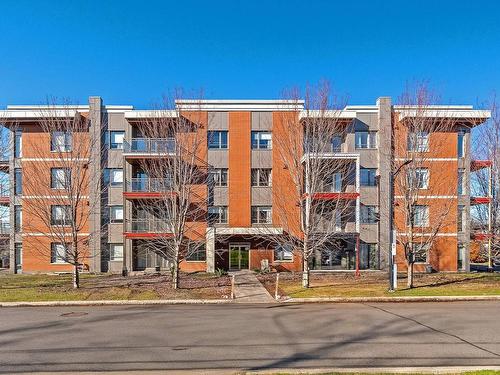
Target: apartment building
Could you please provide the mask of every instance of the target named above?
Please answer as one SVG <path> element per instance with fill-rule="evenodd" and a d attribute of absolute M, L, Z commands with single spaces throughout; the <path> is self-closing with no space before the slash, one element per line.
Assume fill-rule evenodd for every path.
<path fill-rule="evenodd" d="M 212 183 L 199 187 L 206 215 L 195 218 L 197 235 L 203 237 L 203 247 L 180 263 L 181 270 L 213 272 L 217 269 L 259 269 L 264 261 L 281 271 L 301 271 L 303 266 L 300 251 L 275 244 L 272 236 L 282 236 L 288 229 L 275 208 L 282 203 L 291 183 L 281 155 L 273 144 L 282 136 L 280 124 L 286 116 L 304 121 L 312 114 L 304 109 L 304 101 L 293 102 L 283 100 L 181 100 L 176 102 L 177 110 L 162 112 L 162 116 L 197 118 L 196 125 L 204 140 L 202 149 L 198 156 L 205 164 Z M 100 180 L 94 183 L 102 187 L 102 194 L 88 196 L 90 210 L 87 231 L 98 234 L 89 243 L 89 255 L 81 267 L 92 272 L 129 273 L 168 268 L 170 263 L 147 243 L 169 235 L 168 226 L 149 212 L 143 212 L 144 203 L 159 197 L 158 181 L 147 175 L 140 165 L 149 158 L 175 156 L 172 138 L 145 138 L 140 124 L 158 116 L 158 111 L 138 110 L 130 106 L 108 106 L 98 97 L 89 97 L 89 105 L 69 107 L 57 116 L 84 116 L 90 118 L 89 137 L 94 137 L 95 147 L 90 157 L 98 161 Z M 343 234 L 333 250 L 326 245 L 311 258 L 310 266 L 316 270 L 386 269 L 391 251 L 391 224 L 393 211 L 396 237 L 404 234 L 407 229 L 405 218 L 394 209 L 404 192 L 393 186 L 393 167 L 404 158 L 396 146 L 407 143 L 407 132 L 402 125 L 412 115 L 409 109 L 392 105 L 391 98 L 381 97 L 375 105 L 348 106 L 334 115 L 345 124 L 345 133 L 331 140 L 328 148 L 313 156 L 331 163 L 350 164 L 351 178 L 341 174 L 330 176 L 321 191 L 311 192 L 311 199 L 346 201 L 350 213 L 333 227 Z M 434 106 L 426 109 L 428 121 L 447 118 L 454 122 L 453 129 L 437 134 L 419 134 L 419 142 L 429 154 L 421 177 L 422 187 L 420 226 L 429 226 L 429 220 L 442 210 L 444 202 L 452 206 L 447 217 L 452 220 L 437 231 L 435 245 L 416 260 L 416 270 L 458 271 L 469 269 L 469 253 L 471 245 L 470 206 L 474 204 L 489 204 L 491 197 L 470 197 L 470 173 L 490 166 L 489 162 L 472 160 L 470 154 L 470 130 L 489 119 L 489 112 L 466 106 Z M 71 265 L 58 261 L 57 244 L 47 243 L 45 249 L 34 251 L 25 239 L 29 236 L 42 236 L 47 229 L 40 225 L 39 233 L 25 233 L 23 223 L 29 219 L 22 208 L 29 197 L 23 196 L 23 175 L 30 172 L 30 163 L 37 163 L 28 146 L 34 142 L 46 142 L 49 159 L 51 139 L 60 135 L 44 135 L 37 126 L 44 108 L 36 106 L 8 106 L 0 115 L 10 134 L 9 160 L 0 165 L 1 171 L 9 182 L 8 194 L 2 195 L 0 203 L 8 208 L 8 218 L 3 221 L 1 234 L 8 243 L 11 272 L 63 272 L 71 270 Z M 404 248 L 398 244 L 395 259 L 400 271 L 405 269 Z M 290 211 L 296 210 L 297 202 L 290 198 Z M 441 190 L 443 179 L 451 189 Z M 442 147 L 432 149 L 438 142 Z"/>

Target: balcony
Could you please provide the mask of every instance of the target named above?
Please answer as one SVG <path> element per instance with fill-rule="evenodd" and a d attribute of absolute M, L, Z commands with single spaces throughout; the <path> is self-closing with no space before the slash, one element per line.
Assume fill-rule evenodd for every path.
<path fill-rule="evenodd" d="M 473 160 L 471 161 L 470 170 L 471 172 L 475 172 L 485 168 L 491 168 L 492 164 L 492 161 L 490 160 Z"/>
<path fill-rule="evenodd" d="M 129 157 L 139 157 L 170 156 L 174 155 L 176 150 L 176 144 L 174 138 L 132 138 L 132 139 L 124 141 L 123 146 L 123 152 L 124 156 Z"/>
<path fill-rule="evenodd" d="M 126 181 L 125 191 L 123 194 L 125 198 L 130 199 L 158 198 L 167 195 L 173 195 L 172 190 L 172 183 L 171 179 L 167 178 L 158 178 L 138 177 Z"/>
<path fill-rule="evenodd" d="M 5 185 L 0 184 L 0 205 L 4 205 L 6 204 L 8 205 L 10 201 L 10 190 L 8 186 L 3 186 Z"/>
<path fill-rule="evenodd" d="M 151 218 L 147 219 L 133 219 L 127 220 L 126 225 L 126 231 L 124 234 L 126 238 L 135 239 L 141 239 L 165 237 L 172 237 L 172 227 L 171 223 L 160 219 Z"/>
<path fill-rule="evenodd" d="M 9 169 L 9 159 L 5 157 L 0 157 L 0 170 L 4 171 L 8 171 Z"/>
<path fill-rule="evenodd" d="M 471 197 L 470 200 L 470 204 L 472 205 L 485 204 L 489 204 L 492 200 L 492 198 L 490 197 L 485 196 L 481 197 Z"/>

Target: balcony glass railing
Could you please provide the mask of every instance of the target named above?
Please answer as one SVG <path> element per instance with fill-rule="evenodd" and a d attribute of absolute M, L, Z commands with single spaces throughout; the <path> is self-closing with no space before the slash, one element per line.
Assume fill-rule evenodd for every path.
<path fill-rule="evenodd" d="M 0 234 L 5 235 L 10 233 L 10 227 L 11 229 L 10 223 L 6 222 L 0 222 Z"/>
<path fill-rule="evenodd" d="M 127 180 L 126 187 L 126 192 L 167 192 L 172 190 L 172 183 L 171 179 L 167 178 L 156 178 L 140 177 L 138 178 L 134 178 Z"/>
<path fill-rule="evenodd" d="M 172 233 L 172 228 L 171 223 L 165 220 L 155 219 L 132 219 L 127 222 L 127 231 L 134 233 Z"/>
<path fill-rule="evenodd" d="M 132 138 L 132 139 L 124 141 L 123 146 L 124 153 L 134 153 L 167 154 L 171 154 L 175 153 L 175 138 Z"/>

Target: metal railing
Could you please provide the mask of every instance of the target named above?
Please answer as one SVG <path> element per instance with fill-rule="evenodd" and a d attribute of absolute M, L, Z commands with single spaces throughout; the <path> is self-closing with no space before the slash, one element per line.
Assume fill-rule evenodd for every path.
<path fill-rule="evenodd" d="M 124 140 L 123 147 L 123 153 L 135 153 L 168 154 L 175 154 L 175 146 L 176 146 L 174 138 L 133 138 L 128 140 Z"/>
<path fill-rule="evenodd" d="M 127 231 L 134 233 L 172 233 L 172 227 L 171 223 L 167 222 L 166 220 L 154 219 L 131 219 L 127 221 Z"/>
<path fill-rule="evenodd" d="M 136 178 L 132 178 L 126 181 L 126 192 L 167 192 L 172 190 L 172 182 L 170 178 L 157 178 L 141 177 Z"/>

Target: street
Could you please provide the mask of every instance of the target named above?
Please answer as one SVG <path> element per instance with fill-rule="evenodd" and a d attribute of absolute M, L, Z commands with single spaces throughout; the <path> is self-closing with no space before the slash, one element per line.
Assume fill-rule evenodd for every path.
<path fill-rule="evenodd" d="M 198 369 L 241 369 L 260 370 L 272 368 L 378 367 L 413 366 L 465 366 L 500 365 L 500 302 L 326 304 L 222 305 L 200 305 L 19 308 L 0 308 L 0 374 L 27 371 L 100 371 Z"/>

